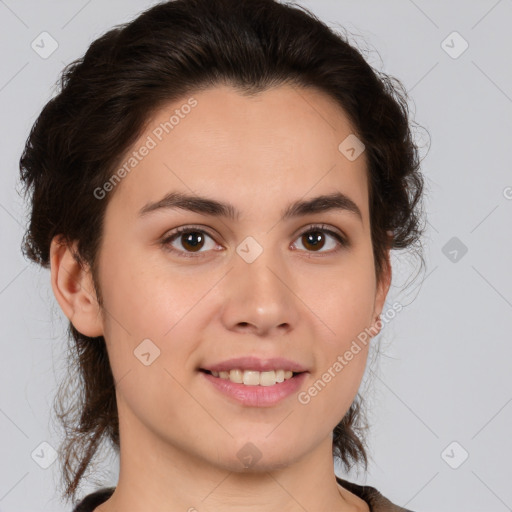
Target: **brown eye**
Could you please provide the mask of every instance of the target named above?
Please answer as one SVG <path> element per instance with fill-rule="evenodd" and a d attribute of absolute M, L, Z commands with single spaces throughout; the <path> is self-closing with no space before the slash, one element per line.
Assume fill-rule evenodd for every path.
<path fill-rule="evenodd" d="M 349 246 L 347 240 L 341 235 L 333 230 L 327 229 L 322 226 L 313 226 L 299 236 L 302 244 L 308 252 L 329 253 L 336 253 L 340 248 Z M 326 245 L 329 246 L 326 250 L 321 251 Z M 334 239 L 329 245 L 329 238 Z"/>
<path fill-rule="evenodd" d="M 325 244 L 325 234 L 320 231 L 308 231 L 302 235 L 302 241 L 305 247 L 309 249 L 311 248 L 315 251 L 321 249 Z"/>
<path fill-rule="evenodd" d="M 206 232 L 200 229 L 194 229 L 190 227 L 185 227 L 183 228 L 179 228 L 164 239 L 161 243 L 169 250 L 185 257 L 194 257 L 195 254 L 200 255 L 215 247 L 215 243 L 212 244 L 212 247 L 202 250 L 205 246 L 208 239 L 213 240 L 213 238 Z"/>
<path fill-rule="evenodd" d="M 194 232 L 189 232 L 181 235 L 181 241 L 182 245 L 185 249 L 190 250 L 195 252 L 201 249 L 204 244 L 204 234 L 195 230 Z"/>
<path fill-rule="evenodd" d="M 166 249 L 182 257 L 202 257 L 211 250 L 214 250 L 216 245 L 212 236 L 204 230 L 190 226 L 177 228 L 160 242 Z M 298 239 L 307 253 L 317 253 L 320 255 L 327 255 L 336 253 L 342 248 L 349 247 L 349 243 L 345 237 L 335 231 L 326 228 L 323 226 L 310 226 L 308 230 L 299 235 Z M 207 247 L 208 239 L 211 239 L 211 246 Z"/>

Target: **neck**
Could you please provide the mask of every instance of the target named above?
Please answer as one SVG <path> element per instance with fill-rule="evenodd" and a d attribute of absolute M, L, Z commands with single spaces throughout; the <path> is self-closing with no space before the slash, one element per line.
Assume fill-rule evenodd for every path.
<path fill-rule="evenodd" d="M 227 512 L 254 512 L 263 510 L 267 512 L 326 511 L 347 512 L 368 511 L 367 507 L 362 500 L 338 485 L 335 478 L 332 454 L 332 441 L 330 435 L 318 446 L 298 459 L 285 465 L 276 463 L 258 465 L 258 470 L 240 470 L 240 463 L 220 467 L 182 448 L 149 433 L 146 428 L 133 418 L 120 424 L 120 437 L 121 441 L 119 481 L 115 491 L 108 501 L 96 508 L 95 512 L 122 512 L 128 510 L 132 512 L 191 512 L 206 511 Z"/>

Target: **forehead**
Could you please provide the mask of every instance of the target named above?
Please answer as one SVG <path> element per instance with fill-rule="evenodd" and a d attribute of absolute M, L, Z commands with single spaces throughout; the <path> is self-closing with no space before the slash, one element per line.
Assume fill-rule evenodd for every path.
<path fill-rule="evenodd" d="M 126 155 L 122 163 L 128 171 L 117 186 L 111 201 L 131 216 L 148 202 L 158 200 L 164 194 L 174 190 L 222 199 L 235 205 L 242 214 L 251 210 L 255 213 L 264 205 L 270 210 L 281 211 L 283 204 L 305 196 L 340 191 L 348 195 L 357 203 L 363 214 L 367 216 L 367 183 L 365 152 L 351 161 L 339 147 L 354 131 L 348 118 L 336 101 L 316 90 L 287 85 L 270 89 L 253 96 L 243 95 L 230 86 L 220 86 L 188 95 L 161 108 L 152 116 L 144 132 Z"/>

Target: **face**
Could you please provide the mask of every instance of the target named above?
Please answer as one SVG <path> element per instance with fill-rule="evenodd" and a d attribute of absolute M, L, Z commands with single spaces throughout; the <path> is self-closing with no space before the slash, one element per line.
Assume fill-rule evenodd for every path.
<path fill-rule="evenodd" d="M 260 468 L 270 468 L 293 463 L 322 444 L 331 443 L 331 432 L 347 411 L 358 390 L 364 372 L 369 344 L 359 343 L 359 351 L 345 358 L 359 334 L 372 327 L 382 308 L 387 288 L 376 281 L 370 231 L 367 171 L 364 151 L 355 161 L 343 155 L 338 146 L 353 130 L 346 116 L 333 100 L 316 91 L 282 86 L 249 98 L 224 85 L 194 94 L 159 110 L 120 166 L 130 170 L 103 201 L 108 199 L 98 273 L 105 308 L 101 323 L 115 380 L 120 420 L 126 439 L 135 431 L 165 448 L 181 451 L 208 464 L 239 471 L 244 455 L 255 453 Z M 233 383 L 203 372 L 229 359 L 249 357 L 265 362 L 278 357 L 290 360 L 273 365 L 286 370 L 293 362 L 304 372 L 280 384 L 253 386 Z M 212 203 L 199 202 L 175 205 L 177 194 L 192 195 L 232 206 L 232 217 Z M 317 203 L 282 216 L 291 204 L 339 194 L 344 201 Z M 257 369 L 257 362 L 231 363 L 232 368 Z M 153 206 L 172 192 L 175 196 L 159 206 Z M 262 376 L 248 372 L 247 381 Z"/>

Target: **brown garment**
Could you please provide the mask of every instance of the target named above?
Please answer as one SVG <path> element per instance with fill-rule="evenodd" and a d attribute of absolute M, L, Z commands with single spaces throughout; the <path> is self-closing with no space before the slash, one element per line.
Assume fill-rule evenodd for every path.
<path fill-rule="evenodd" d="M 92 512 L 98 506 L 108 500 L 113 493 L 116 487 L 111 487 L 109 488 L 104 488 L 94 492 L 88 495 L 84 498 L 77 504 L 73 510 L 73 512 Z"/>
<path fill-rule="evenodd" d="M 343 487 L 365 501 L 368 505 L 371 512 L 412 512 L 412 511 L 394 504 L 386 498 L 376 489 L 370 486 L 362 486 L 342 479 L 338 477 L 336 477 L 337 482 Z"/>
<path fill-rule="evenodd" d="M 413 512 L 393 504 L 378 491 L 374 488 L 369 486 L 362 486 L 336 477 L 337 482 L 343 487 L 365 501 L 368 505 L 371 512 Z M 101 489 L 87 496 L 75 506 L 72 512 L 91 512 L 99 505 L 106 501 L 114 493 L 115 487 Z"/>

